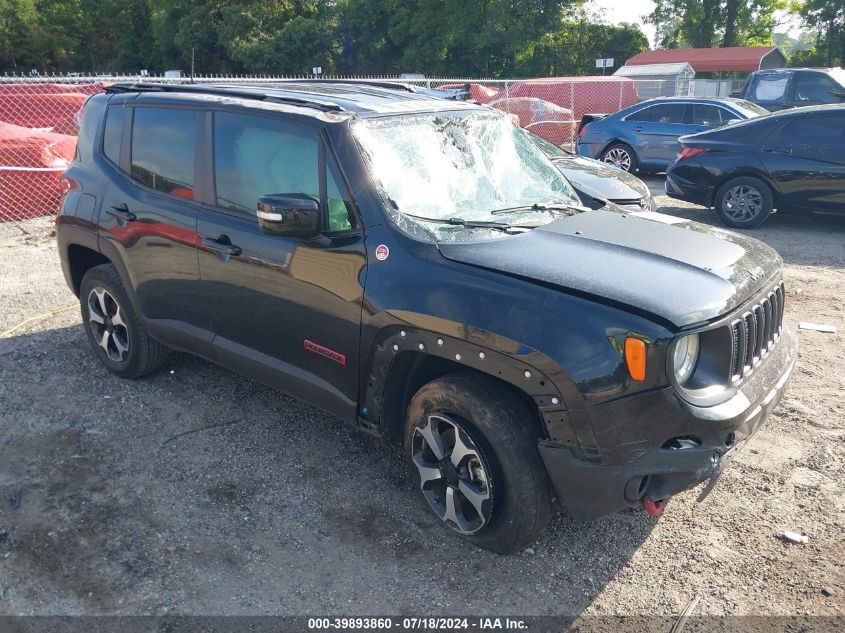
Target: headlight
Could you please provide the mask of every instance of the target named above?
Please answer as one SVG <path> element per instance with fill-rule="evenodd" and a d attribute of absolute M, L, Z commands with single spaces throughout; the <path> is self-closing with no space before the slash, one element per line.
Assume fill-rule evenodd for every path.
<path fill-rule="evenodd" d="M 732 339 L 730 328 L 723 326 L 719 326 L 710 329 L 679 336 L 670 346 L 667 361 L 667 374 L 671 377 L 678 394 L 689 403 L 699 406 L 711 406 L 729 399 L 736 391 L 736 387 L 731 382 L 731 361 Z"/>
<path fill-rule="evenodd" d="M 684 336 L 677 340 L 674 348 L 673 359 L 673 366 L 676 382 L 682 386 L 692 373 L 699 355 L 699 335 L 695 333 Z"/>

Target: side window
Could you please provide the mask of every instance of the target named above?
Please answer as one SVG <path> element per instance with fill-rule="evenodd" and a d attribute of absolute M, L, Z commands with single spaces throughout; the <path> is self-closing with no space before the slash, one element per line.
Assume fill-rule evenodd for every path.
<path fill-rule="evenodd" d="M 800 74 L 796 77 L 795 88 L 795 102 L 824 103 L 839 103 L 841 99 L 835 92 L 845 92 L 845 90 L 839 86 L 832 80 L 821 74 L 814 73 L 812 74 Z"/>
<path fill-rule="evenodd" d="M 132 129 L 131 168 L 131 176 L 146 186 L 176 196 L 193 199 L 195 150 L 196 150 L 199 112 L 172 108 L 158 108 L 136 107 L 134 111 Z"/>
<path fill-rule="evenodd" d="M 262 196 L 272 194 L 304 194 L 320 201 L 318 162 L 318 136 L 311 130 L 265 118 L 221 112 L 214 114 L 214 165 L 217 201 L 219 206 L 248 215 L 255 215 L 258 202 Z"/>
<path fill-rule="evenodd" d="M 106 157 L 118 166 L 120 162 L 120 157 L 121 143 L 126 110 L 122 107 L 113 107 L 107 109 L 103 137 L 103 152 Z"/>
<path fill-rule="evenodd" d="M 814 116 L 793 120 L 784 126 L 781 132 L 781 138 L 794 144 L 813 144 L 818 145 L 845 144 L 845 114 L 833 114 L 825 116 Z"/>
<path fill-rule="evenodd" d="M 845 115 L 841 114 L 825 115 L 792 120 L 782 128 L 780 135 L 781 141 L 792 148 L 792 156 L 814 160 L 830 161 L 845 164 Z"/>
<path fill-rule="evenodd" d="M 633 113 L 627 116 L 625 120 L 628 121 L 641 122 L 645 122 L 650 121 L 650 113 L 653 107 L 648 107 Z"/>
<path fill-rule="evenodd" d="M 789 75 L 785 74 L 784 75 L 768 76 L 759 76 L 754 91 L 754 101 L 775 101 L 783 97 L 789 81 Z"/>
<path fill-rule="evenodd" d="M 653 122 L 666 124 L 683 123 L 686 106 L 681 103 L 673 103 L 669 104 L 662 104 L 653 106 L 650 110 L 650 121 Z"/>
<path fill-rule="evenodd" d="M 232 211 L 252 216 L 261 197 L 270 194 L 293 194 L 306 195 L 320 202 L 320 137 L 314 130 L 273 119 L 217 111 L 214 116 L 214 168 L 217 204 Z M 326 227 L 330 232 L 351 229 L 351 203 L 334 164 L 330 161 L 321 168 L 326 169 Z"/>
<path fill-rule="evenodd" d="M 728 112 L 720 107 L 714 105 L 692 104 L 692 125 L 715 127 L 723 125 L 731 118 Z"/>

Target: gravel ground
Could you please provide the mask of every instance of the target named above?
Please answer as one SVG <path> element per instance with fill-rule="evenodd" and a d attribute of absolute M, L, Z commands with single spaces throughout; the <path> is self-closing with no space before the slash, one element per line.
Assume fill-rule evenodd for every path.
<path fill-rule="evenodd" d="M 696 594 L 702 596 L 696 614 L 845 614 L 845 517 L 842 488 L 845 477 L 845 220 L 774 216 L 753 235 L 775 247 L 785 257 L 788 294 L 786 320 L 832 323 L 837 334 L 802 331 L 799 364 L 786 397 L 759 435 L 740 454 L 705 503 L 695 504 L 696 490 L 673 498 L 660 521 L 634 510 L 582 525 L 559 516 L 539 542 L 516 556 L 502 557 L 472 548 L 440 527 L 414 490 L 402 454 L 316 410 L 203 361 L 173 354 L 161 373 L 138 382 L 126 382 L 111 376 L 90 354 L 74 300 L 61 274 L 48 220 L 0 225 L 0 332 L 30 317 L 73 306 L 31 322 L 0 343 L 0 614 L 316 614 L 459 613 L 672 615 L 680 612 Z M 713 213 L 663 198 L 661 178 L 648 178 L 665 212 L 715 223 Z M 808 535 L 808 544 L 788 544 L 779 537 L 787 529 Z"/>

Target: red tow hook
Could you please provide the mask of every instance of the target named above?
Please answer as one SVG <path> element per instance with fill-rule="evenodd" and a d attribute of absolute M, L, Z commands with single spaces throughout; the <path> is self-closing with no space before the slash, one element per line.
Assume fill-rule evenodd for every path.
<path fill-rule="evenodd" d="M 642 501 L 645 511 L 652 517 L 658 518 L 662 515 L 666 505 L 666 500 L 653 500 L 648 496 L 644 496 Z"/>

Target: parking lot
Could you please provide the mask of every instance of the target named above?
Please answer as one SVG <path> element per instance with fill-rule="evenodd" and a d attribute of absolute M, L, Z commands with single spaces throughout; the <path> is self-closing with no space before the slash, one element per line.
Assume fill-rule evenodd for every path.
<path fill-rule="evenodd" d="M 536 546 L 508 558 L 475 549 L 443 529 L 415 491 L 402 453 L 314 409 L 197 358 L 173 353 L 162 372 L 134 383 L 111 376 L 90 353 L 76 304 L 62 277 L 49 218 L 0 224 L 0 332 L 38 316 L 0 341 L 0 614 L 353 614 L 426 613 L 611 614 L 676 615 L 698 594 L 698 614 L 845 614 L 845 498 L 845 219 L 774 216 L 752 235 L 775 247 L 785 260 L 786 322 L 794 329 L 800 320 L 836 325 L 835 335 L 801 330 L 799 364 L 785 399 L 765 427 L 743 451 L 703 505 L 695 503 L 696 490 L 674 497 L 661 520 L 633 510 L 582 525 L 559 516 Z M 662 195 L 662 177 L 647 177 L 662 211 L 715 224 L 715 215 L 698 207 L 681 206 Z M 808 535 L 807 544 L 791 544 L 781 537 L 786 530 Z"/>

